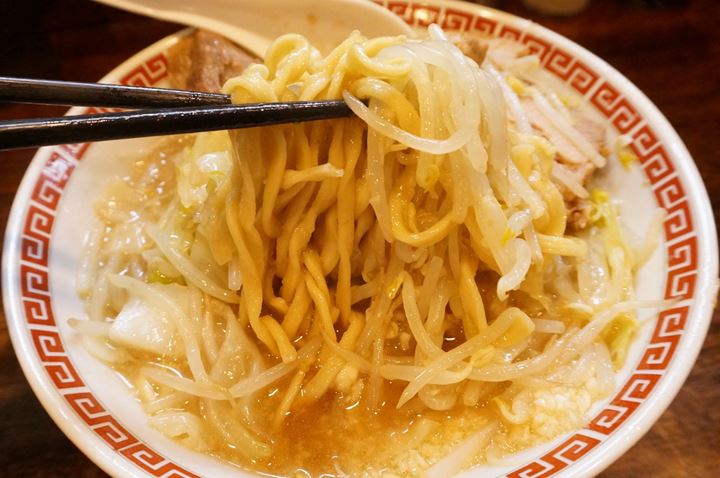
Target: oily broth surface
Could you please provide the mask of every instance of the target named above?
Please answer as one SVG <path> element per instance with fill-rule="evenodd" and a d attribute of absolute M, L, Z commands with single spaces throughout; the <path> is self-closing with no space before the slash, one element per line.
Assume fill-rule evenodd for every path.
<path fill-rule="evenodd" d="M 203 431 L 210 449 L 204 451 L 233 465 L 268 476 L 297 477 L 323 477 L 342 476 L 342 472 L 356 477 L 367 471 L 370 477 L 385 471 L 403 476 L 422 476 L 413 460 L 438 460 L 487 422 L 498 419 L 497 409 L 486 401 L 472 407 L 457 405 L 446 411 L 429 410 L 416 398 L 398 410 L 395 405 L 404 387 L 403 383 L 391 382 L 383 384 L 381 406 L 375 411 L 369 410 L 362 402 L 347 406 L 342 405 L 336 396 L 328 395 L 304 409 L 293 410 L 280 426 L 273 426 L 273 420 L 281 395 L 278 390 L 286 386 L 289 379 L 280 381 L 276 385 L 249 402 L 256 422 L 252 430 L 272 445 L 272 454 L 265 460 L 249 460 L 243 452 L 227 444 L 220 433 L 207 426 Z M 114 368 L 130 386 L 137 373 L 138 365 Z M 194 401 L 186 401 L 177 409 L 204 417 L 205 411 Z M 431 433 L 419 435 L 417 427 L 422 420 L 431 420 L 437 424 Z M 507 451 L 512 451 L 505 446 L 502 440 L 504 433 L 502 428 L 492 442 Z M 485 454 L 481 453 L 473 459 L 473 463 L 480 463 Z M 153 362 L 157 365 L 171 367 L 169 362 Z"/>
<path fill-rule="evenodd" d="M 203 428 L 203 437 L 209 449 L 200 450 L 241 468 L 271 476 L 296 477 L 321 477 L 342 476 L 342 472 L 356 477 L 367 471 L 370 477 L 385 471 L 401 476 L 422 476 L 415 460 L 437 461 L 488 422 L 501 419 L 497 408 L 488 401 L 506 387 L 500 383 L 474 406 L 466 406 L 460 403 L 445 411 L 430 410 L 416 397 L 399 409 L 395 407 L 406 383 L 401 381 L 389 381 L 382 385 L 380 407 L 371 411 L 362 400 L 348 405 L 338 393 L 327 394 L 319 400 L 308 405 L 291 409 L 281 425 L 274 424 L 277 409 L 282 398 L 282 391 L 292 379 L 292 375 L 279 381 L 247 400 L 234 411 L 227 411 L 237 419 L 242 419 L 241 407 L 251 407 L 254 423 L 248 428 L 271 446 L 272 454 L 265 460 L 251 460 L 240 450 L 228 444 L 220 433 L 208 425 Z M 137 385 L 141 367 L 150 365 L 174 370 L 183 375 L 190 373 L 186 365 L 159 357 L 147 356 L 114 368 L 142 404 L 146 404 Z M 207 413 L 197 399 L 178 403 L 176 410 L 193 414 L 205 419 Z M 504 442 L 505 430 L 500 428 L 492 442 L 505 452 L 513 452 Z M 421 433 L 417 429 L 420 422 L 429 420 L 436 424 L 430 433 Z M 481 452 L 474 457 L 472 463 L 481 463 L 486 456 Z M 161 386 L 153 386 L 153 392 L 161 394 L 169 392 Z M 398 346 L 388 345 L 387 353 L 397 352 Z M 445 348 L 450 349 L 455 341 L 450 336 Z M 181 442 L 185 437 L 176 437 Z"/>
<path fill-rule="evenodd" d="M 416 403 L 410 403 L 401 409 L 396 409 L 395 404 L 402 390 L 402 384 L 386 384 L 383 389 L 383 404 L 378 411 L 370 411 L 361 403 L 349 409 L 341 406 L 329 396 L 307 408 L 291 414 L 273 436 L 274 445 L 272 457 L 266 462 L 255 464 L 260 471 L 288 476 L 302 476 L 301 471 L 313 477 L 335 475 L 341 471 L 353 475 L 371 470 L 379 473 L 383 469 L 393 472 L 399 472 L 396 462 L 411 448 L 421 448 L 413 432 L 413 427 L 421 419 L 431 419 L 439 424 L 435 432 L 422 441 L 431 442 L 471 434 L 474 430 L 461 430 L 458 424 L 468 422 L 483 423 L 492 412 L 486 407 L 471 407 L 459 406 L 445 412 L 428 410 L 420 411 Z"/>

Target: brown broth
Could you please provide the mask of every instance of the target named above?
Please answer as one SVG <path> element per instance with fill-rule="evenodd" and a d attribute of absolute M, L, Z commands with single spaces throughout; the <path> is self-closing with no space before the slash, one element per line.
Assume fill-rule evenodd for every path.
<path fill-rule="evenodd" d="M 272 442 L 272 455 L 266 460 L 250 463 L 239 453 L 226 447 L 216 450 L 214 454 L 226 460 L 257 472 L 271 476 L 304 477 L 329 477 L 340 476 L 340 470 L 353 476 L 369 469 L 379 472 L 385 469 L 394 470 L 394 462 L 412 447 L 418 448 L 420 443 L 412 443 L 411 427 L 421 418 L 436 421 L 441 425 L 422 442 L 431 444 L 437 458 L 471 434 L 495 413 L 485 402 L 475 407 L 460 405 L 444 412 L 429 410 L 416 398 L 398 410 L 395 406 L 406 383 L 384 383 L 382 407 L 372 412 L 362 402 L 350 407 L 344 407 L 333 393 L 326 394 L 322 399 L 300 410 L 294 409 L 279 428 L 265 430 Z M 262 423 L 271 423 L 277 394 L 258 402 L 259 407 L 264 410 Z"/>

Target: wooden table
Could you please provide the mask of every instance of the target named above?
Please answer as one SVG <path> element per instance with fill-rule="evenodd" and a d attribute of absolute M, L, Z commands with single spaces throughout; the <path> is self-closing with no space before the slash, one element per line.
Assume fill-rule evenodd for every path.
<path fill-rule="evenodd" d="M 720 203 L 720 6 L 713 0 L 688 0 L 683 8 L 650 8 L 637 1 L 593 0 L 590 8 L 578 16 L 562 19 L 538 16 L 523 8 L 520 0 L 495 2 L 503 9 L 528 17 L 580 43 L 616 67 L 649 96 L 677 129 L 696 161 L 710 193 L 717 222 Z M 83 81 L 95 81 L 136 51 L 181 28 L 177 25 L 150 20 L 80 0 L 10 0 L 0 2 L 0 74 Z M 704 348 L 685 386 L 663 416 L 636 446 L 603 473 L 604 477 L 711 477 L 720 471 L 720 315 L 716 311 Z M 3 314 L 0 323 L 0 475 L 9 477 L 104 476 L 103 472 L 78 451 L 49 418 L 27 384 L 10 345 Z M 34 151 L 0 152 L 0 222 L 3 232 L 15 192 Z M 37 106 L 0 106 L 0 119 L 62 114 L 64 108 Z"/>

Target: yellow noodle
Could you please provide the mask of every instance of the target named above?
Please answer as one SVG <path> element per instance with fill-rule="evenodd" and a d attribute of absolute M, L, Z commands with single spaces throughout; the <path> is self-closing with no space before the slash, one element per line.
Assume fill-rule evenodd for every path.
<path fill-rule="evenodd" d="M 305 377 L 305 372 L 302 370 L 297 370 L 290 382 L 284 396 L 277 409 L 273 420 L 273 424 L 275 427 L 279 427 L 289 413 L 291 407 L 298 394 L 300 391 L 302 383 Z"/>
<path fill-rule="evenodd" d="M 268 330 L 274 341 L 277 347 L 279 355 L 283 362 L 287 363 L 295 360 L 297 356 L 297 352 L 295 348 L 291 343 L 283 328 L 270 316 L 261 316 L 261 321 Z"/>

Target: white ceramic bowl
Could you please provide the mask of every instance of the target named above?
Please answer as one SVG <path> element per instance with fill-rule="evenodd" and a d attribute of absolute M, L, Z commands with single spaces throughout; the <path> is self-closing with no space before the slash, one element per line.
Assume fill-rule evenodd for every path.
<path fill-rule="evenodd" d="M 654 207 L 663 207 L 668 213 L 660 246 L 637 280 L 639 298 L 667 297 L 680 300 L 672 309 L 648 317 L 618 378 L 616 391 L 611 398 L 595 406 L 586 426 L 509 459 L 504 466 L 483 466 L 462 474 L 467 477 L 506 476 L 512 477 L 587 476 L 597 474 L 635 443 L 645 433 L 673 399 L 693 365 L 709 324 L 717 288 L 718 263 L 715 227 L 707 195 L 695 165 L 682 142 L 665 118 L 637 88 L 602 60 L 568 40 L 526 20 L 475 5 L 456 2 L 399 0 L 381 3 L 418 29 L 435 22 L 447 30 L 475 30 L 524 42 L 539 54 L 543 66 L 583 95 L 621 132 L 633 138 L 632 146 L 642 162 L 629 173 L 616 166 L 609 174 L 609 187 L 622 202 L 623 221 L 640 234 L 644 231 Z M 103 192 L 105 181 L 122 170 L 122 155 L 146 147 L 154 141 L 145 139 L 41 148 L 36 155 L 18 191 L 8 225 L 3 254 L 3 299 L 13 344 L 28 381 L 54 421 L 80 449 L 109 474 L 123 477 L 250 476 L 218 460 L 184 449 L 147 426 L 143 412 L 114 373 L 86 353 L 67 326 L 67 318 L 84 314 L 74 290 L 74 279 L 84 235 L 93 221 L 92 204 Z M 143 50 L 108 74 L 103 81 L 164 86 L 168 63 L 163 52 L 185 33 L 181 32 Z"/>

